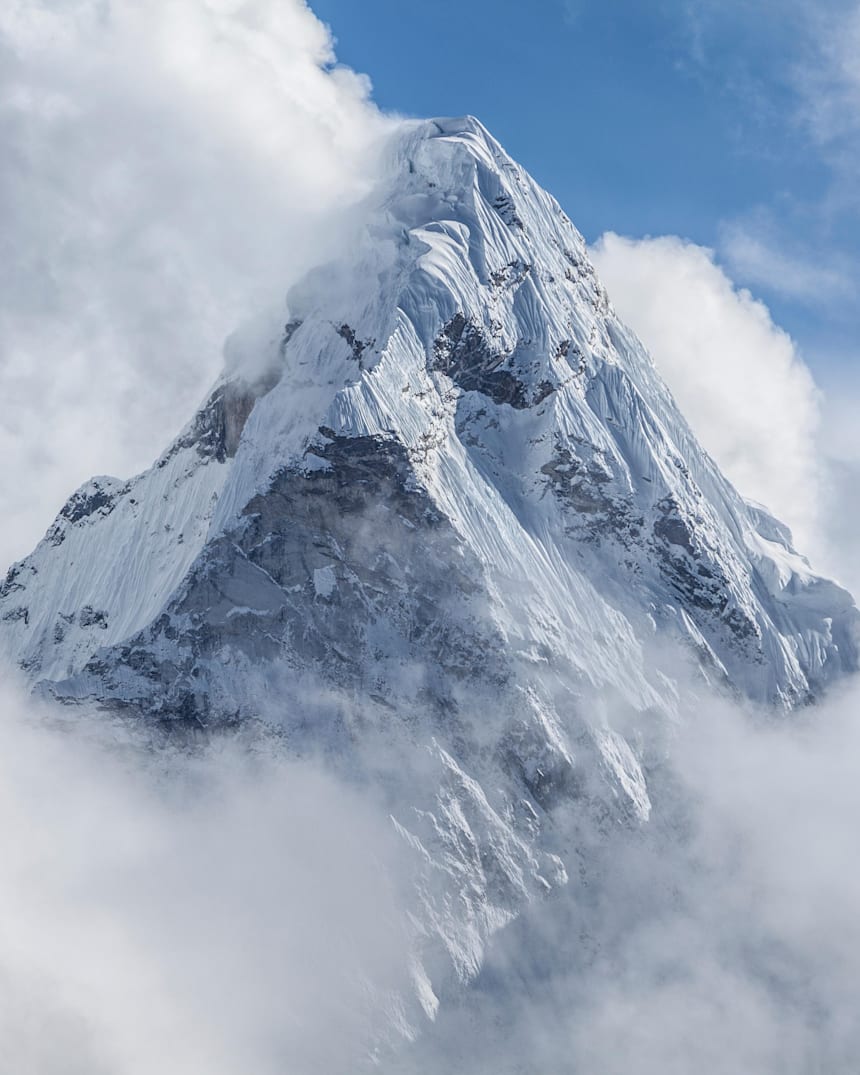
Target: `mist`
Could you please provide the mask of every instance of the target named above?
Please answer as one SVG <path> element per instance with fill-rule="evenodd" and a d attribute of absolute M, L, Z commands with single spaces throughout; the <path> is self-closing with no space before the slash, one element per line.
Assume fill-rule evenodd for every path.
<path fill-rule="evenodd" d="M 641 830 L 605 827 L 577 802 L 555 824 L 573 833 L 565 858 L 571 885 L 556 898 L 531 909 L 497 938 L 475 984 L 441 1013 L 438 1024 L 407 1054 L 411 1064 L 387 1071 L 534 1074 L 550 1072 L 661 1075 L 752 1073 L 762 1075 L 854 1072 L 860 1045 L 855 996 L 860 975 L 860 843 L 855 822 L 860 811 L 858 689 L 855 683 L 811 710 L 778 720 L 715 697 L 696 699 L 661 763 L 648 772 L 655 814 Z"/>
<path fill-rule="evenodd" d="M 403 1033 L 409 966 L 408 892 L 396 833 L 382 805 L 366 790 L 348 786 L 313 760 L 289 760 L 272 736 L 249 733 L 216 737 L 204 745 L 171 747 L 140 726 L 79 710 L 58 713 L 26 700 L 7 685 L 0 706 L 0 922 L 0 1052 L 5 1070 L 37 1075 L 179 1073 L 352 1072 L 391 1037 Z"/>
<path fill-rule="evenodd" d="M 569 879 L 567 885 L 527 905 L 520 917 L 490 938 L 478 977 L 471 984 L 444 982 L 436 1021 L 415 1017 L 415 863 L 380 794 L 317 757 L 289 757 L 274 733 L 256 729 L 173 746 L 156 730 L 98 713 L 44 707 L 4 687 L 0 739 L 0 851 L 4 865 L 0 943 L 0 1039 L 9 1069 L 36 1073 L 285 1072 L 313 1075 L 353 1071 L 501 1073 L 667 1073 L 755 1071 L 759 1075 L 853 1072 L 860 1041 L 855 1012 L 860 966 L 860 878 L 857 689 L 854 684 L 806 711 L 779 720 L 690 686 L 683 722 L 648 755 L 652 818 L 644 824 L 618 821 L 579 797 L 561 804 L 548 815 Z"/>
<path fill-rule="evenodd" d="M 372 105 L 369 79 L 337 63 L 330 33 L 302 0 L 209 0 L 177 4 L 161 0 L 34 0 L 0 8 L 0 399 L 0 448 L 7 463 L 0 484 L 0 563 L 7 564 L 32 549 L 71 491 L 96 473 L 128 477 L 150 464 L 193 413 L 222 367 L 222 343 L 240 323 L 270 308 L 286 320 L 284 297 L 291 284 L 346 240 L 353 213 L 379 172 L 379 152 L 395 122 Z"/>

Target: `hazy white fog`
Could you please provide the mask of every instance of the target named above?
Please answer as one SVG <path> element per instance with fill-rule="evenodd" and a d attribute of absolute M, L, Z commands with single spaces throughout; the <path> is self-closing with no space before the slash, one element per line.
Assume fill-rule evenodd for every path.
<path fill-rule="evenodd" d="M 387 1069 L 391 1072 L 532 1075 L 548 1072 L 617 1075 L 633 1071 L 646 1075 L 731 1075 L 749 1071 L 761 1075 L 850 1075 L 860 1052 L 860 1028 L 856 1016 L 856 989 L 860 974 L 860 842 L 856 822 L 860 810 L 858 696 L 856 686 L 792 722 L 760 723 L 722 701 L 698 701 L 661 769 L 650 774 L 655 811 L 650 824 L 638 833 L 596 831 L 579 803 L 570 808 L 569 888 L 504 931 L 492 946 L 483 973 L 469 992 L 443 1009 L 437 1026 Z"/>
<path fill-rule="evenodd" d="M 408 985 L 407 899 L 397 837 L 388 817 L 369 792 L 346 787 L 312 761 L 287 761 L 272 741 L 226 738 L 191 753 L 154 745 L 125 725 L 78 710 L 55 717 L 5 686 L 0 694 L 0 1052 L 3 1070 L 31 1075 L 152 1075 L 350 1072 L 402 1016 L 397 1001 Z"/>
<path fill-rule="evenodd" d="M 0 5 L 0 429 L 3 474 L 0 478 L 0 563 L 27 554 L 72 490 L 95 473 L 126 476 L 149 465 L 184 424 L 220 369 L 223 339 L 247 316 L 282 301 L 288 286 L 342 238 L 342 219 L 373 180 L 378 142 L 391 125 L 369 101 L 369 80 L 336 63 L 328 30 L 301 0 L 117 0 L 31 0 Z"/>

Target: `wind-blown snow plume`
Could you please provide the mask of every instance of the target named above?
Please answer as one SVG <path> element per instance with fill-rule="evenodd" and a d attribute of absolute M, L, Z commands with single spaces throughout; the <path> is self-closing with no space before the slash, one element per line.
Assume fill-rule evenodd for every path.
<path fill-rule="evenodd" d="M 249 313 L 280 299 L 295 275 L 321 256 L 338 225 L 332 221 L 360 196 L 376 168 L 374 146 L 388 125 L 369 101 L 369 81 L 335 64 L 330 34 L 301 0 L 203 0 L 194 4 L 124 0 L 108 5 L 89 0 L 37 0 L 0 9 L 0 399 L 0 449 L 6 462 L 0 492 L 4 525 L 0 558 L 5 564 L 42 533 L 65 490 L 95 471 L 131 472 L 147 464 L 218 372 L 223 338 Z"/>

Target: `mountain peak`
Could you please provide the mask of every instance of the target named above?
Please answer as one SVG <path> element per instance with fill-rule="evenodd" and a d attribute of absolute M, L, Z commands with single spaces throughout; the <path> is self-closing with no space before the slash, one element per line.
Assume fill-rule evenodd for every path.
<path fill-rule="evenodd" d="M 469 117 L 407 125 L 392 145 L 392 169 L 335 261 L 312 272 L 288 297 L 288 317 L 262 318 L 237 331 L 225 347 L 228 368 L 200 410 L 149 471 L 130 480 L 96 479 L 74 494 L 35 551 L 10 570 L 0 589 L 0 644 L 38 691 L 68 705 L 86 703 L 194 732 L 248 720 L 271 724 L 296 751 L 312 751 L 385 790 L 400 829 L 427 869 L 416 1001 L 431 1017 L 436 999 L 424 969 L 448 963 L 460 979 L 476 973 L 484 940 L 531 898 L 565 882 L 552 818 L 571 801 L 608 823 L 639 825 L 650 813 L 649 750 L 679 718 L 680 679 L 689 675 L 782 710 L 804 703 L 857 666 L 858 612 L 848 594 L 812 573 L 783 527 L 739 496 L 697 442 L 641 344 L 615 315 L 580 236 L 556 202 L 504 154 L 479 123 Z"/>
<path fill-rule="evenodd" d="M 431 138 L 464 135 L 473 135 L 497 145 L 486 127 L 474 116 L 470 114 L 452 117 L 436 117 L 429 119 L 416 121 L 427 137 Z"/>
<path fill-rule="evenodd" d="M 642 650 L 642 633 L 657 631 L 693 648 L 703 669 L 762 701 L 791 705 L 855 662 L 853 604 L 815 579 L 790 547 L 788 534 L 742 500 L 700 448 L 642 346 L 617 318 L 592 266 L 584 241 L 555 201 L 507 156 L 476 119 L 465 117 L 408 123 L 392 142 L 392 168 L 337 260 L 312 272 L 288 297 L 288 318 L 250 323 L 227 342 L 228 375 L 152 471 L 111 492 L 111 507 L 53 529 L 27 566 L 64 580 L 32 603 L 48 602 L 41 614 L 20 596 L 22 568 L 4 591 L 10 648 L 37 677 L 74 682 L 73 693 L 102 690 L 86 671 L 101 644 L 118 644 L 170 606 L 211 544 L 246 528 L 251 503 L 268 496 L 287 472 L 307 479 L 341 465 L 349 444 L 384 455 L 406 483 L 420 489 L 474 562 L 474 570 L 496 593 L 494 623 L 515 651 L 578 653 L 579 677 L 612 684 L 636 706 L 656 696 Z M 80 559 L 63 562 L 80 530 L 89 549 L 97 521 L 107 547 L 96 554 L 124 568 L 119 548 L 133 541 L 148 596 L 132 598 L 104 569 L 88 577 Z M 103 610 L 106 633 L 81 635 L 62 626 L 71 606 Z M 532 591 L 536 615 L 509 596 Z M 120 538 L 110 527 L 123 517 Z"/>
<path fill-rule="evenodd" d="M 407 120 L 393 136 L 394 143 L 406 141 L 440 141 L 457 139 L 476 148 L 481 147 L 506 159 L 510 159 L 502 147 L 478 118 L 469 114 L 455 117 L 437 117 L 429 119 Z"/>

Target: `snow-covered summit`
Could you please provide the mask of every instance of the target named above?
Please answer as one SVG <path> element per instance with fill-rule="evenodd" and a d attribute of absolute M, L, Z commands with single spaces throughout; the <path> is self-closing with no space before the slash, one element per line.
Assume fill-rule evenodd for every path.
<path fill-rule="evenodd" d="M 337 262 L 315 270 L 289 294 L 287 319 L 261 320 L 238 331 L 227 345 L 227 372 L 202 410 L 150 471 L 129 482 L 98 478 L 72 497 L 33 556 L 12 569 L 2 591 L 4 645 L 39 680 L 100 696 L 87 665 L 168 616 L 213 544 L 248 531 L 249 505 L 290 472 L 311 487 L 338 466 L 332 456 L 362 444 L 374 460 L 396 452 L 405 482 L 428 499 L 464 555 L 469 554 L 488 598 L 487 618 L 511 652 L 562 656 L 583 682 L 620 688 L 634 705 L 658 696 L 645 654 L 655 636 L 687 640 L 708 669 L 755 699 L 791 705 L 855 663 L 853 601 L 834 585 L 817 578 L 790 546 L 788 531 L 740 498 L 697 443 L 644 349 L 617 318 L 588 258 L 585 243 L 556 202 L 509 157 L 476 119 L 468 117 L 410 123 L 391 141 L 387 172 Z M 145 706 L 169 712 L 174 703 L 152 695 Z M 200 667 L 194 697 L 211 696 Z M 343 581 L 343 565 L 322 563 Z"/>
<path fill-rule="evenodd" d="M 579 799 L 627 821 L 648 818 L 648 729 L 675 716 L 679 650 L 701 675 L 762 703 L 787 708 L 809 699 L 857 664 L 858 613 L 849 594 L 813 573 L 780 524 L 742 499 L 700 447 L 642 345 L 617 318 L 589 260 L 585 243 L 556 202 L 513 162 L 476 119 L 408 123 L 391 142 L 387 172 L 335 263 L 316 270 L 288 294 L 288 314 L 243 327 L 228 343 L 226 372 L 196 416 L 150 470 L 129 481 L 96 478 L 74 494 L 31 557 L 13 566 L 0 589 L 0 643 L 41 691 L 69 703 L 85 700 L 167 722 L 209 726 L 256 717 L 278 725 L 298 749 L 309 743 L 381 777 L 403 808 L 392 812 L 428 865 L 424 922 L 462 977 L 475 972 L 484 938 L 532 894 L 564 881 L 545 822 L 559 802 Z M 422 977 L 418 993 L 429 1012 L 433 993 Z"/>
<path fill-rule="evenodd" d="M 700 448 L 641 344 L 617 318 L 588 258 L 585 242 L 556 202 L 509 157 L 476 119 L 470 117 L 409 123 L 391 141 L 386 172 L 336 262 L 314 271 L 289 294 L 287 318 L 259 319 L 228 340 L 226 373 L 198 414 L 150 471 L 128 482 L 97 478 L 73 496 L 33 555 L 10 570 L 0 600 L 3 645 L 34 679 L 61 696 L 111 698 L 161 713 L 194 713 L 206 722 L 236 708 L 221 657 L 245 651 L 254 668 L 262 618 L 283 620 L 285 603 L 295 605 L 302 620 L 355 583 L 332 533 L 304 534 L 289 525 L 296 503 L 281 504 L 283 526 L 303 567 L 268 564 L 272 533 L 248 537 L 288 476 L 297 504 L 343 471 L 356 481 L 355 496 L 369 483 L 350 467 L 356 457 L 412 498 L 420 496 L 483 595 L 481 627 L 497 633 L 502 651 L 538 666 L 562 661 L 570 687 L 611 685 L 635 708 L 654 704 L 666 693 L 649 654 L 664 637 L 691 645 L 704 669 L 756 700 L 790 706 L 856 663 L 854 602 L 838 586 L 817 578 L 791 546 L 787 530 L 738 495 Z M 140 677 L 129 658 L 170 630 L 176 653 L 201 624 L 178 610 L 213 567 L 214 550 L 241 550 L 249 565 L 265 572 L 265 600 L 237 593 L 204 611 L 214 662 L 189 653 L 186 672 Z M 373 624 L 391 623 L 398 591 L 389 577 L 355 631 L 365 642 Z M 280 626 L 273 658 L 296 659 L 296 636 Z M 325 651 L 347 627 L 335 616 L 322 630 Z M 368 530 L 358 556 L 378 558 L 377 537 Z M 420 559 L 399 564 L 420 592 Z M 381 649 L 388 661 L 403 655 L 400 634 Z M 351 512 L 391 510 L 368 495 Z M 321 569 L 332 581 L 323 595 L 312 582 Z"/>

